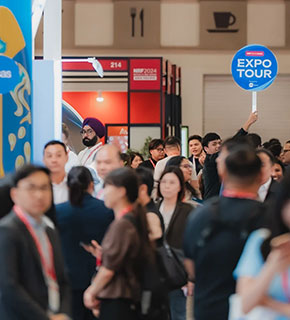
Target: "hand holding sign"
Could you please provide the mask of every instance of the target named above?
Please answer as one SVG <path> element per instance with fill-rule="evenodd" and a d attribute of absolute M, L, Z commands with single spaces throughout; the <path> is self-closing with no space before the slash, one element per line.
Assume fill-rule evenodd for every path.
<path fill-rule="evenodd" d="M 232 60 L 231 68 L 233 77 L 235 81 L 239 86 L 245 90 L 253 92 L 252 97 L 252 112 L 255 112 L 257 109 L 257 92 L 265 89 L 272 84 L 275 79 L 277 75 L 278 68 L 278 64 L 275 55 L 267 48 L 263 46 L 259 45 L 249 45 L 240 49 L 235 55 Z"/>

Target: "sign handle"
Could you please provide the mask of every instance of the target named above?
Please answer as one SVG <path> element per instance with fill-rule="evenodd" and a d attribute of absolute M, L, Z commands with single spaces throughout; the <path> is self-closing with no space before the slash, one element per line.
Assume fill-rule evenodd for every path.
<path fill-rule="evenodd" d="M 258 92 L 254 91 L 252 93 L 252 113 L 256 112 L 257 110 L 257 93 Z"/>

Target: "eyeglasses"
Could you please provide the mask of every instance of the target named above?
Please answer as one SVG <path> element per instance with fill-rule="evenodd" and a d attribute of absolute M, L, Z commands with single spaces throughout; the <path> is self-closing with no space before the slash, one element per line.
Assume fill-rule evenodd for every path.
<path fill-rule="evenodd" d="M 82 135 L 86 135 L 84 134 L 90 135 L 95 131 L 91 129 L 87 129 L 89 130 L 81 130 L 80 133 Z"/>
<path fill-rule="evenodd" d="M 164 148 L 157 148 L 156 150 L 159 152 L 164 152 Z"/>

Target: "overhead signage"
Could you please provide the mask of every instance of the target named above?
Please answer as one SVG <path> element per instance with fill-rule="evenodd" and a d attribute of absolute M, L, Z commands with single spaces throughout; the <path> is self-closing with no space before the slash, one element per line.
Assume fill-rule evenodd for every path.
<path fill-rule="evenodd" d="M 161 77 L 161 59 L 130 59 L 130 90 L 160 90 L 161 85 L 160 81 Z"/>
<path fill-rule="evenodd" d="M 123 59 L 98 59 L 98 60 L 102 67 L 105 72 L 112 71 L 128 71 L 128 64 L 127 60 Z M 89 61 L 83 60 L 85 61 L 67 61 L 63 60 L 62 65 L 63 71 L 95 71 L 94 67 L 92 65 Z"/>
<path fill-rule="evenodd" d="M 275 55 L 267 47 L 260 45 L 249 45 L 244 47 L 237 52 L 232 60 L 231 69 L 233 78 L 238 85 L 245 90 L 252 91 L 260 91 L 265 89 L 271 85 L 275 79 L 277 75 L 278 69 L 278 64 Z"/>

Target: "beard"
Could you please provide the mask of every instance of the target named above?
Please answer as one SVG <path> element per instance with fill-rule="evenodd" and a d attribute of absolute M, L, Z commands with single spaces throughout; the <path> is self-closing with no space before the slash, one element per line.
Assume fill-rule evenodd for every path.
<path fill-rule="evenodd" d="M 91 139 L 87 138 L 88 137 L 82 139 L 83 144 L 87 147 L 91 147 L 95 145 L 96 145 L 98 138 L 99 137 L 95 136 Z"/>

